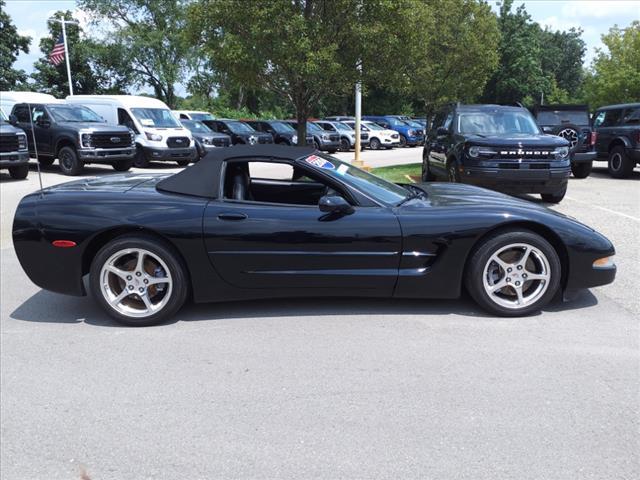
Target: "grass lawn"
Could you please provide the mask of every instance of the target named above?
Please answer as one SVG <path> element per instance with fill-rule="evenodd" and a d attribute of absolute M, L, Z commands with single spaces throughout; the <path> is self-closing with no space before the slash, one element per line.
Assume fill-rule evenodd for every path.
<path fill-rule="evenodd" d="M 395 183 L 407 183 L 410 181 L 406 176 L 414 177 L 414 181 L 420 181 L 421 171 L 421 163 L 416 163 L 414 164 L 409 164 L 393 166 L 374 168 L 370 172 L 385 179 Z"/>

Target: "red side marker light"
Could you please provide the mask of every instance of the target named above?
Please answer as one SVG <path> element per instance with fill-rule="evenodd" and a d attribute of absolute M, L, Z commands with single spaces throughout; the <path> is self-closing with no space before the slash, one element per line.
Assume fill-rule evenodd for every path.
<path fill-rule="evenodd" d="M 56 240 L 52 242 L 53 247 L 68 248 L 77 246 L 76 242 L 69 240 Z"/>

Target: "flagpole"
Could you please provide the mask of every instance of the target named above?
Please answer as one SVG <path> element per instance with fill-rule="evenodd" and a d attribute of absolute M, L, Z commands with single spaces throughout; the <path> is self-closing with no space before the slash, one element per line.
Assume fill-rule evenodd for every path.
<path fill-rule="evenodd" d="M 65 54 L 66 67 L 67 71 L 69 88 L 70 96 L 73 96 L 73 90 L 71 74 L 70 63 L 68 51 L 67 41 L 66 34 L 66 30 L 65 26 L 66 22 L 63 18 L 61 21 L 63 38 Z"/>

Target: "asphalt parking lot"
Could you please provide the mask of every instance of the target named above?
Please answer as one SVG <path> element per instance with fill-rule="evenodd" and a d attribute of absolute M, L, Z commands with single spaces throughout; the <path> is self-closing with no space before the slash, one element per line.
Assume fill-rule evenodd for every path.
<path fill-rule="evenodd" d="M 566 199 L 554 208 L 607 234 L 617 248 L 618 279 L 614 284 L 585 292 L 570 303 L 554 303 L 538 315 L 513 320 L 488 317 L 465 298 L 455 301 L 421 301 L 362 299 L 282 300 L 185 306 L 173 323 L 151 328 L 125 328 L 114 323 L 88 298 L 67 297 L 39 290 L 22 272 L 11 245 L 11 222 L 18 199 L 39 187 L 34 165 L 27 180 L 13 181 L 4 170 L 0 173 L 1 373 L 1 465 L 3 479 L 79 479 L 84 471 L 90 479 L 312 478 L 567 479 L 640 478 L 639 401 L 640 389 L 639 318 L 640 169 L 628 180 L 611 179 L 601 163 L 587 180 L 571 179 Z M 421 149 L 399 149 L 389 152 L 365 152 L 363 157 L 371 166 L 420 162 Z M 43 173 L 44 186 L 69 181 L 53 166 Z M 111 175 L 110 167 L 90 166 L 86 175 Z M 153 171 L 173 171 L 172 167 L 154 165 Z"/>

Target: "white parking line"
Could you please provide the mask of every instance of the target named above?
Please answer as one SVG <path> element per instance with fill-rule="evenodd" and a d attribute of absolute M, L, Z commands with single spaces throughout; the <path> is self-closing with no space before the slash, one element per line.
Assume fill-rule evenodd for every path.
<path fill-rule="evenodd" d="M 640 223 L 640 218 L 613 210 L 597 205 L 587 202 L 582 201 L 565 195 L 565 198 L 581 204 L 588 205 L 593 208 L 594 208 L 610 213 L 624 217 Z"/>

